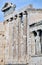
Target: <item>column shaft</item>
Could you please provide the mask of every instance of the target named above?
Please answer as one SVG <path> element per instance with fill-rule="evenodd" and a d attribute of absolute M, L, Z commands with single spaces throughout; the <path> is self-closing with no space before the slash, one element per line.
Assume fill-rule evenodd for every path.
<path fill-rule="evenodd" d="M 12 47 L 13 43 L 13 22 L 10 22 L 9 25 L 9 48 L 10 48 L 9 52 L 10 58 L 9 57 L 11 64 L 13 61 L 13 51 Z"/>
<path fill-rule="evenodd" d="M 17 63 L 18 61 L 18 16 L 15 20 L 14 18 L 14 44 L 13 47 L 14 45 L 13 53 L 14 63 Z"/>
<path fill-rule="evenodd" d="M 27 63 L 29 63 L 29 61 L 31 58 L 31 43 L 30 32 L 29 21 L 29 15 L 27 11 Z"/>
<path fill-rule="evenodd" d="M 24 48 L 24 52 L 23 52 L 25 56 L 27 53 L 27 15 L 25 13 L 23 16 L 23 40 Z"/>
<path fill-rule="evenodd" d="M 19 52 L 18 57 L 19 62 L 20 61 L 21 55 L 21 15 L 19 15 L 18 18 L 18 54 Z"/>
<path fill-rule="evenodd" d="M 10 49 L 9 46 L 10 43 L 9 42 L 10 38 L 9 40 L 9 23 L 5 23 L 5 31 L 6 29 L 5 34 L 5 39 L 4 46 L 5 44 L 4 48 L 5 46 L 4 51 L 4 63 L 7 63 L 8 62 L 10 57 L 9 50 Z M 7 58 L 7 59 L 6 60 L 6 58 Z"/>

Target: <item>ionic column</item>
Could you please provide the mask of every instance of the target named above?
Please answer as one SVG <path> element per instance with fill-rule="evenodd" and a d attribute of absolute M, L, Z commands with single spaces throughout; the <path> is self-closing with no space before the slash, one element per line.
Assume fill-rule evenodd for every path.
<path fill-rule="evenodd" d="M 20 63 L 21 53 L 21 15 L 19 13 L 18 18 L 18 59 Z"/>
<path fill-rule="evenodd" d="M 23 12 L 23 21 L 22 19 L 23 23 L 23 41 L 21 45 L 21 48 L 22 52 L 21 53 L 23 61 L 25 61 L 26 60 L 27 48 L 27 13 L 25 12 Z M 24 59 L 25 57 L 25 60 Z"/>
<path fill-rule="evenodd" d="M 4 59 L 5 57 L 5 63 L 7 61 L 8 62 L 10 57 L 9 50 L 10 43 L 9 39 L 10 41 L 9 37 L 10 39 L 9 34 L 9 22 L 5 23 L 5 31 L 6 29 L 5 34 L 5 39 L 6 37 L 5 41 L 4 45 L 5 43 L 4 55 L 5 53 Z M 7 58 L 7 59 L 6 60 L 6 58 Z"/>
<path fill-rule="evenodd" d="M 30 33 L 31 35 L 30 31 L 29 22 L 29 12 L 27 12 L 27 62 L 28 64 L 31 58 L 31 40 L 30 35 L 31 37 Z"/>
<path fill-rule="evenodd" d="M 10 22 L 9 25 L 9 57 L 10 55 L 9 59 L 12 64 L 13 61 L 13 51 L 12 47 L 13 43 L 13 22 Z"/>
<path fill-rule="evenodd" d="M 18 62 L 18 17 L 16 15 L 14 18 L 14 23 L 13 21 L 14 25 L 14 39 L 13 50 L 13 56 L 14 62 L 13 60 L 14 63 Z"/>

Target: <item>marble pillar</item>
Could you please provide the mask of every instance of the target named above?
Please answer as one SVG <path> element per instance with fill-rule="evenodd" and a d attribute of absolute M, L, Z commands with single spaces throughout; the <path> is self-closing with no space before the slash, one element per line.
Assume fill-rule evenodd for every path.
<path fill-rule="evenodd" d="M 23 21 L 22 19 L 23 23 L 23 41 L 21 45 L 21 48 L 22 52 L 21 53 L 23 61 L 26 62 L 26 58 L 27 52 L 27 16 L 26 12 L 23 12 Z M 21 32 L 22 32 L 22 31 L 21 30 Z M 25 59 L 25 60 L 24 61 L 24 59 Z"/>
<path fill-rule="evenodd" d="M 12 63 L 13 61 L 13 52 L 12 48 L 13 40 L 13 22 L 9 22 L 9 63 Z"/>
<path fill-rule="evenodd" d="M 4 59 L 5 63 L 8 63 L 9 59 L 9 22 L 8 22 L 6 23 L 5 24 L 5 30 L 6 28 L 5 35 L 5 40 L 6 40 L 4 44 Z M 7 58 L 7 59 L 6 60 L 6 58 Z"/>
<path fill-rule="evenodd" d="M 31 58 L 31 36 L 29 24 L 29 14 L 28 16 L 29 13 L 27 11 L 27 63 L 28 65 Z"/>
<path fill-rule="evenodd" d="M 18 17 L 16 16 L 15 15 L 13 23 L 14 27 L 13 26 L 14 32 L 13 30 L 14 34 L 13 32 L 14 40 L 14 42 L 12 46 L 13 46 L 13 57 L 14 61 L 13 62 L 14 64 L 18 62 Z"/>
<path fill-rule="evenodd" d="M 20 63 L 21 55 L 21 15 L 19 13 L 18 18 L 18 60 Z"/>

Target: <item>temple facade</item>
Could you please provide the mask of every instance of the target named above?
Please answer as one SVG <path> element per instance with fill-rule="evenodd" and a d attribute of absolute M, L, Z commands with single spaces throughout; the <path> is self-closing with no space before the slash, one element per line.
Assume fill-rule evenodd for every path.
<path fill-rule="evenodd" d="M 16 6 L 14 3 L 14 5 L 11 3 L 7 3 L 9 2 L 5 3 L 5 4 L 2 9 L 2 11 L 4 14 L 4 21 L 2 22 L 0 22 L 0 65 L 42 65 L 42 9 L 35 9 L 31 4 L 21 9 L 17 10 L 15 10 Z"/>

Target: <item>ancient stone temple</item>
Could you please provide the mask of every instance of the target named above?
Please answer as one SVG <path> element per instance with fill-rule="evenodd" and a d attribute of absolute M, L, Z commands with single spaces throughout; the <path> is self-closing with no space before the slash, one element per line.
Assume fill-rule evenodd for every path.
<path fill-rule="evenodd" d="M 14 5 L 11 3 L 7 3 L 9 2 L 5 3 L 5 4 L 2 9 L 2 12 L 4 12 L 4 22 L 0 22 L 0 65 L 42 65 L 42 9 L 36 9 L 31 5 L 25 7 L 19 10 L 15 10 L 16 6 L 14 3 Z"/>

